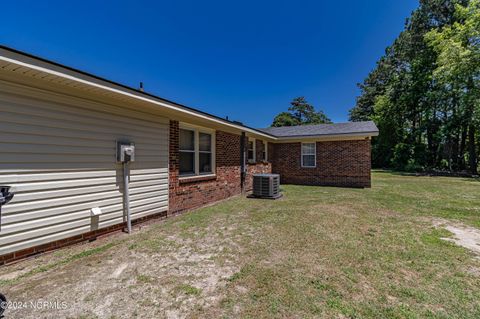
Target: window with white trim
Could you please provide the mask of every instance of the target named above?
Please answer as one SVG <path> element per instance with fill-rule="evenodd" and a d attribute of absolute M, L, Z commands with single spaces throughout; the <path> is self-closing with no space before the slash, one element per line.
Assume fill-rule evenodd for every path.
<path fill-rule="evenodd" d="M 180 175 L 195 175 L 195 131 L 193 130 L 179 129 L 179 163 Z"/>
<path fill-rule="evenodd" d="M 268 142 L 264 141 L 262 141 L 263 148 L 262 155 L 263 158 L 261 159 L 264 161 L 268 161 Z"/>
<path fill-rule="evenodd" d="M 205 132 L 195 128 L 181 128 L 179 131 L 179 174 L 185 176 L 195 175 L 212 174 L 214 171 L 214 134 L 210 132 Z"/>
<path fill-rule="evenodd" d="M 256 143 L 255 139 L 252 138 L 248 140 L 248 145 L 247 158 L 248 162 L 253 163 L 257 162 L 256 161 Z"/>
<path fill-rule="evenodd" d="M 316 167 L 316 143 L 302 143 L 301 148 L 301 166 L 304 167 Z"/>
<path fill-rule="evenodd" d="M 199 132 L 199 173 L 201 174 L 212 173 L 212 135 L 204 132 Z"/>

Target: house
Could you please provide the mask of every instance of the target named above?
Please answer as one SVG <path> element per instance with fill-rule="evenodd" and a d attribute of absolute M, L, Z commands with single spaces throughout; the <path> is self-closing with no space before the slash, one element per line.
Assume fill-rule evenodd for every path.
<path fill-rule="evenodd" d="M 261 130 L 277 137 L 274 146 L 275 155 L 272 159 L 272 171 L 281 175 L 282 183 L 292 184 L 334 186 L 357 187 L 371 187 L 370 173 L 371 167 L 371 137 L 378 135 L 378 129 L 372 121 L 362 122 L 312 125 L 288 127 L 274 127 Z"/>
<path fill-rule="evenodd" d="M 273 172 L 281 174 L 282 183 L 363 187 L 370 187 L 370 139 L 379 132 L 372 122 L 283 128 L 256 129 L 220 118 L 102 78 L 6 47 L 0 48 L 0 185 L 11 186 L 15 195 L 12 201 L 1 208 L 0 249 L 0 264 L 96 237 L 125 227 L 126 212 L 130 211 L 131 219 L 138 222 L 194 208 L 249 191 L 252 184 L 252 174 Z M 118 141 L 135 145 L 134 161 L 127 165 L 117 162 Z"/>

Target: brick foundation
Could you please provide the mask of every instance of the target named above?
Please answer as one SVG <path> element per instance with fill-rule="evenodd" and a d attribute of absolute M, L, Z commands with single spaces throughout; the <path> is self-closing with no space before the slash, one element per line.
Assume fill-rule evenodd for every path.
<path fill-rule="evenodd" d="M 363 140 L 341 141 L 316 142 L 316 168 L 301 168 L 301 143 L 280 143 L 274 145 L 273 172 L 281 175 L 281 184 L 313 185 L 349 187 L 371 187 L 371 148 L 370 140 L 367 139 Z"/>
<path fill-rule="evenodd" d="M 120 231 L 126 228 L 126 222 L 93 231 L 67 238 L 36 246 L 0 256 L 0 266 L 16 261 L 36 255 L 87 241 L 94 240 L 99 237 Z M 132 225 L 135 225 L 149 221 L 164 218 L 167 216 L 167 212 L 160 213 L 132 220 Z"/>

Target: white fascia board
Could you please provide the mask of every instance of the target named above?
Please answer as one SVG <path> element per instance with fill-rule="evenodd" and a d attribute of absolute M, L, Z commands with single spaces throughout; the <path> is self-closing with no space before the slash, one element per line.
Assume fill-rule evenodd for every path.
<path fill-rule="evenodd" d="M 201 113 L 201 111 L 196 112 L 192 110 L 164 101 L 159 100 L 154 97 L 143 96 L 142 93 L 138 92 L 131 88 L 124 88 L 117 84 L 109 81 L 94 77 L 88 74 L 80 73 L 72 69 L 43 60 L 6 49 L 0 47 L 0 60 L 42 72 L 65 79 L 73 81 L 132 98 L 157 105 L 183 114 L 213 122 L 227 127 L 246 132 L 248 136 L 257 137 L 259 136 L 277 142 L 296 140 L 311 139 L 327 140 L 331 139 L 335 139 L 339 140 L 344 137 L 348 139 L 355 138 L 363 138 L 367 137 L 378 136 L 378 132 L 352 133 L 343 134 L 323 135 L 298 136 L 280 137 L 275 136 L 256 130 L 229 122 Z"/>
<path fill-rule="evenodd" d="M 32 63 L 37 62 L 41 64 L 48 64 L 48 62 L 36 60 L 32 57 L 27 57 L 17 53 L 0 48 L 0 60 L 19 65 L 20 66 L 28 68 L 63 78 L 119 94 L 150 103 L 185 114 L 207 120 L 239 130 L 271 139 L 276 140 L 277 138 L 268 134 L 261 133 L 260 131 L 255 130 L 217 119 L 213 117 L 190 110 L 171 104 L 164 102 L 138 94 L 134 94 L 123 88 L 116 88 L 117 85 L 110 83 L 101 84 L 102 80 L 98 79 L 95 79 L 96 82 L 85 79 L 69 74 L 51 69 L 47 67 L 34 64 Z M 27 59 L 32 61 L 30 62 L 21 61 Z M 67 70 L 71 73 L 76 72 L 73 70 Z M 62 66 L 54 66 L 60 69 Z M 88 75 L 81 75 L 88 78 Z"/>
<path fill-rule="evenodd" d="M 278 136 L 276 140 L 277 142 L 297 140 L 331 140 L 333 139 L 338 140 L 342 140 L 343 137 L 346 140 L 354 138 L 360 139 L 378 136 L 379 132 L 366 132 L 364 133 L 356 133 L 334 134 L 312 135 L 297 136 L 279 137 Z"/>

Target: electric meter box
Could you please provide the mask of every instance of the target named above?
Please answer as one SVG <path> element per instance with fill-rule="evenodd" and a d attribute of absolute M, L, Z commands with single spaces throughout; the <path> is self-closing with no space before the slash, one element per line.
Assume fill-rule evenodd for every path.
<path fill-rule="evenodd" d="M 134 162 L 135 160 L 135 144 L 131 142 L 118 142 L 117 140 L 117 152 L 116 156 L 117 162 L 124 163 L 130 162 Z"/>

